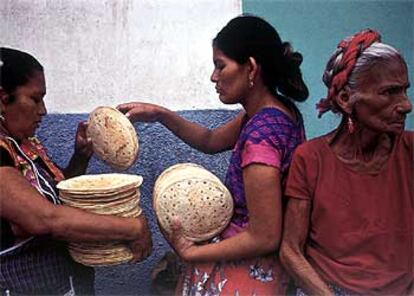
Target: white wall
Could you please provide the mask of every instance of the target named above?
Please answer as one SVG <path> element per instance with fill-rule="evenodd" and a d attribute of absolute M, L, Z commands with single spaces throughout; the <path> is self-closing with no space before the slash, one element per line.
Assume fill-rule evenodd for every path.
<path fill-rule="evenodd" d="M 139 100 L 158 103 L 176 110 L 209 109 L 226 107 L 219 100 L 209 79 L 213 67 L 212 60 L 211 40 L 222 27 L 232 18 L 241 13 L 241 0 L 0 0 L 0 44 L 22 49 L 35 55 L 45 68 L 48 92 L 45 98 L 49 113 L 88 113 L 101 104 L 113 106 L 131 100 Z"/>

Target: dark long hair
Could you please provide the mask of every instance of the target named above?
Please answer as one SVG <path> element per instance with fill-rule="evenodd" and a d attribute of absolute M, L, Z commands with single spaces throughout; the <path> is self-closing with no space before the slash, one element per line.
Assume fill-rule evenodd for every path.
<path fill-rule="evenodd" d="M 300 65 L 302 61 L 302 54 L 295 52 L 289 42 L 282 42 L 280 37 L 274 27 L 264 20 L 256 16 L 248 15 L 242 15 L 231 20 L 217 35 L 213 40 L 213 46 L 221 50 L 227 56 L 240 64 L 246 63 L 250 57 L 255 58 L 256 62 L 261 65 L 262 72 L 262 76 L 264 83 L 272 93 L 280 92 L 288 97 L 298 101 L 305 101 L 309 94 L 307 87 L 303 81 L 300 69 Z"/>
<path fill-rule="evenodd" d="M 3 89 L 10 95 L 10 103 L 12 100 L 13 94 L 17 87 L 21 86 L 27 83 L 30 78 L 31 78 L 35 71 L 43 71 L 43 67 L 36 58 L 29 54 L 12 48 L 0 47 L 0 84 Z"/>

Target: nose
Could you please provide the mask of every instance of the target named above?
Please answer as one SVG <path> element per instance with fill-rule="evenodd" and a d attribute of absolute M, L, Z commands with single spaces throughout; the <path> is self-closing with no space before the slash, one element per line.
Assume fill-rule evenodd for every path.
<path fill-rule="evenodd" d="M 218 80 L 217 75 L 218 77 L 216 69 L 214 69 L 210 77 L 211 82 L 216 83 Z"/>
<path fill-rule="evenodd" d="M 42 99 L 40 103 L 39 101 L 39 115 L 42 116 L 46 115 L 47 114 L 47 110 L 45 104 L 43 100 Z"/>
<path fill-rule="evenodd" d="M 412 110 L 412 104 L 408 97 L 406 95 L 404 99 L 397 108 L 398 112 L 404 114 L 410 113 Z"/>

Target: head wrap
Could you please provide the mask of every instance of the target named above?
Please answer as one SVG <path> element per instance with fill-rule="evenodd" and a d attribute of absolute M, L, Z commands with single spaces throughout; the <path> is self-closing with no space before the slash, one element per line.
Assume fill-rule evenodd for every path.
<path fill-rule="evenodd" d="M 370 29 L 366 29 L 350 37 L 343 40 L 338 44 L 337 49 L 342 55 L 341 60 L 336 65 L 330 81 L 327 83 L 328 89 L 328 97 L 320 100 L 316 106 L 319 111 L 318 117 L 320 117 L 326 112 L 330 110 L 336 111 L 334 104 L 333 99 L 347 83 L 351 72 L 353 70 L 357 60 L 363 51 L 369 47 L 375 42 L 378 42 L 382 39 L 379 33 Z"/>

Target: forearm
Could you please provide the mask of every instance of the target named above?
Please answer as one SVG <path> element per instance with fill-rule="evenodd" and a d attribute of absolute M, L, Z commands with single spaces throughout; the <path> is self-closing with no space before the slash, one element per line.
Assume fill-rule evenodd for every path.
<path fill-rule="evenodd" d="M 69 178 L 85 174 L 90 158 L 91 157 L 85 157 L 74 153 L 71 158 L 66 168 L 62 170 L 65 177 Z"/>
<path fill-rule="evenodd" d="M 221 241 L 217 243 L 213 243 L 195 247 L 185 260 L 191 262 L 206 262 L 228 260 L 234 260 L 252 258 L 259 256 L 266 255 L 276 251 L 278 247 L 279 242 L 277 238 L 270 238 L 266 236 L 252 234 L 248 231 L 244 231 L 230 238 Z"/>
<path fill-rule="evenodd" d="M 144 223 L 141 219 L 131 218 L 126 218 L 88 213 L 77 209 L 65 206 L 56 206 L 56 208 L 52 215 L 52 221 L 55 222 L 51 225 L 50 234 L 55 238 L 67 241 L 96 241 L 119 240 L 131 241 L 137 239 L 142 232 L 143 231 Z"/>
<path fill-rule="evenodd" d="M 300 287 L 309 295 L 332 295 L 332 293 L 328 287 L 304 256 L 304 252 L 309 233 L 311 227 L 310 223 L 311 213 L 311 201 L 305 200 L 290 198 L 286 209 L 284 226 L 284 231 L 280 254 L 281 262 Z"/>
<path fill-rule="evenodd" d="M 144 221 L 138 219 L 114 217 L 92 214 L 72 207 L 54 205 L 41 196 L 17 170 L 9 167 L 0 168 L 0 211 L 1 217 L 14 224 L 30 235 L 38 235 L 49 234 L 57 238 L 68 240 L 85 240 L 89 241 L 106 240 L 129 240 L 134 239 L 141 233 Z"/>
<path fill-rule="evenodd" d="M 260 164 L 251 164 L 243 169 L 243 179 L 245 190 L 246 202 L 249 213 L 249 224 L 246 229 L 236 235 L 217 243 L 206 245 L 192 249 L 195 251 L 190 253 L 190 261 L 212 261 L 229 260 L 249 258 L 265 255 L 272 253 L 275 255 L 280 243 L 282 230 L 281 195 L 280 186 L 280 174 L 278 169 L 268 166 Z"/>
<path fill-rule="evenodd" d="M 332 295 L 332 293 L 325 282 L 321 278 L 315 270 L 306 259 L 303 254 L 298 248 L 290 247 L 283 243 L 281 249 L 281 259 L 282 263 L 291 276 L 292 276 L 297 284 L 310 295 Z"/>
<path fill-rule="evenodd" d="M 212 134 L 211 130 L 198 124 L 189 121 L 181 117 L 177 113 L 164 108 L 162 108 L 159 113 L 158 117 L 158 121 L 171 131 L 175 135 L 192 147 L 205 153 L 214 153 L 218 152 L 216 148 L 212 145 L 210 139 Z"/>

